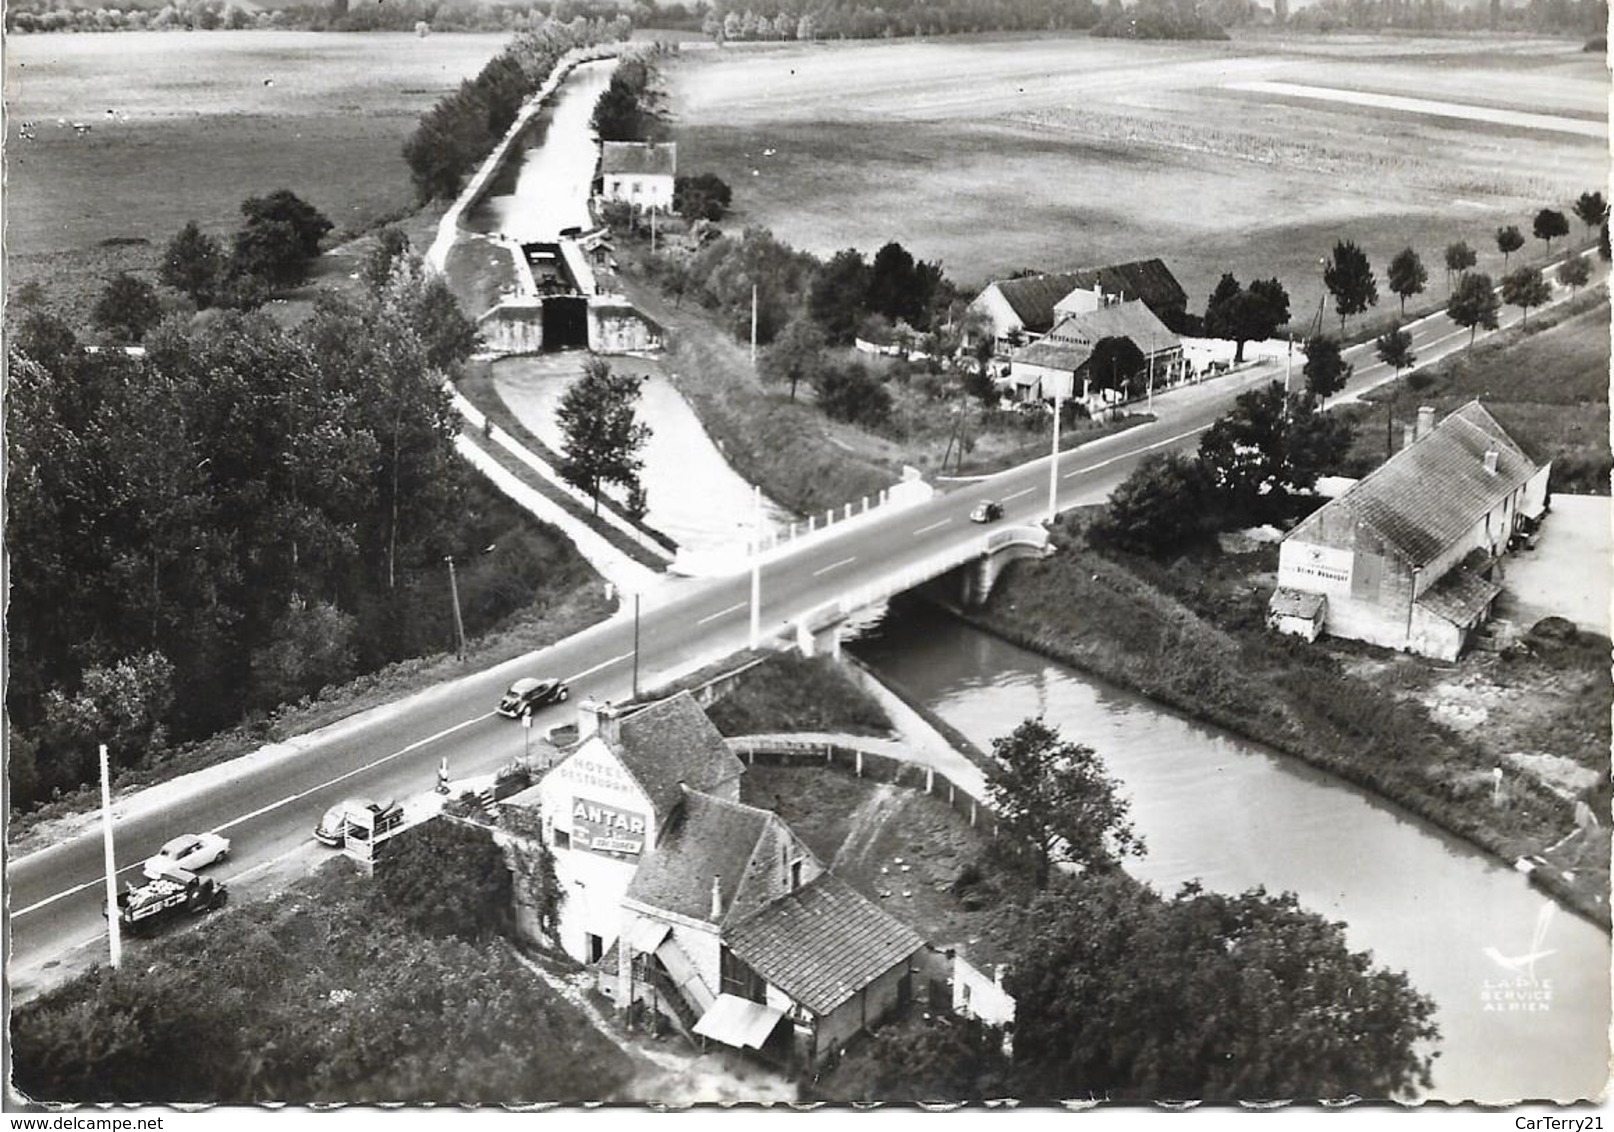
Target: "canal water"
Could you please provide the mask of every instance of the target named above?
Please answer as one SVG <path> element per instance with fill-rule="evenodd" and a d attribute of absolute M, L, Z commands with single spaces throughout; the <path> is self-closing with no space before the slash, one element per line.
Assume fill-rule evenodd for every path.
<path fill-rule="evenodd" d="M 1127 870 L 1168 895 L 1189 879 L 1230 894 L 1258 886 L 1295 892 L 1305 908 L 1344 924 L 1351 948 L 1371 951 L 1377 964 L 1406 971 L 1414 987 L 1436 1000 L 1441 1034 L 1429 1100 L 1497 1102 L 1596 1097 L 1609 1079 L 1609 937 L 1552 902 L 1517 873 L 1423 822 L 1326 774 L 1227 733 L 1184 719 L 1148 701 L 963 625 L 932 606 L 902 603 L 850 647 L 859 657 L 898 682 L 984 749 L 1028 716 L 1044 715 L 1067 738 L 1093 747 L 1124 786 L 1135 829 L 1146 839 L 1148 855 Z M 1533 967 L 1519 959 L 1539 951 Z"/>
<path fill-rule="evenodd" d="M 542 110 L 535 114 L 516 146 L 479 201 L 467 213 L 463 221 L 466 229 L 483 234 L 501 234 L 525 242 L 553 242 L 566 227 L 590 228 L 588 203 L 596 162 L 596 140 L 589 123 L 599 97 L 608 86 L 616 64 L 614 59 L 580 64 L 571 71 Z"/>

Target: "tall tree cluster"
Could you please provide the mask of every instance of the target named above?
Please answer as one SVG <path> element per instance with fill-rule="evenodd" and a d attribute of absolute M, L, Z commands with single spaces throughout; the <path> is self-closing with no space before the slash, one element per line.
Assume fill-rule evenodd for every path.
<path fill-rule="evenodd" d="M 188 325 L 169 320 L 147 335 L 145 357 L 84 350 L 68 329 L 41 312 L 28 314 L 11 341 L 7 463 L 12 599 L 9 707 L 13 729 L 12 800 L 18 806 L 88 780 L 97 741 L 108 741 L 120 766 L 160 752 L 165 741 L 192 738 L 422 647 L 414 628 L 416 575 L 437 566 L 464 519 L 465 472 L 452 447 L 457 424 L 442 384 L 444 371 L 464 360 L 473 337 L 454 325 L 433 285 L 407 281 L 380 300 L 354 302 L 326 295 L 308 320 L 291 332 L 258 313 L 215 312 Z"/>
<path fill-rule="evenodd" d="M 521 33 L 475 77 L 467 80 L 428 111 L 404 145 L 404 154 L 419 201 L 454 198 L 466 178 L 499 141 L 516 118 L 524 101 L 541 88 L 563 56 L 574 48 L 628 38 L 632 25 L 624 16 L 607 21 L 578 18 L 565 22 L 549 18 L 536 28 Z"/>
<path fill-rule="evenodd" d="M 1099 20 L 1099 7 L 1090 0 L 1061 3 L 1050 0 L 897 0 L 876 4 L 861 0 L 718 0 L 705 17 L 701 29 L 716 41 L 855 39 L 1020 30 L 1083 29 L 1092 27 Z"/>
<path fill-rule="evenodd" d="M 590 123 L 602 141 L 636 142 L 660 142 L 667 137 L 669 130 L 660 90 L 654 85 L 655 73 L 648 59 L 638 57 L 621 60 L 596 105 Z"/>

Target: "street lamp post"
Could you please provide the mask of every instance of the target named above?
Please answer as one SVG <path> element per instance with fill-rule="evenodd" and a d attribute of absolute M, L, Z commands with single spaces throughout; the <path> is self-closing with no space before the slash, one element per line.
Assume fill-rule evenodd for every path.
<path fill-rule="evenodd" d="M 750 648 L 754 650 L 760 647 L 760 561 L 762 514 L 761 491 L 760 486 L 755 486 L 754 494 L 753 532 L 751 542 L 751 597 L 750 620 Z"/>
<path fill-rule="evenodd" d="M 1051 456 L 1050 461 L 1048 515 L 1047 522 L 1051 528 L 1057 515 L 1057 495 L 1061 402 L 1058 389 L 1056 387 L 1054 401 Z"/>
<path fill-rule="evenodd" d="M 639 677 L 640 671 L 640 594 L 635 591 L 634 598 L 633 648 L 632 689 L 633 698 L 637 700 L 640 693 Z"/>
<path fill-rule="evenodd" d="M 98 747 L 101 778 L 103 841 L 105 872 L 105 886 L 110 949 L 110 961 L 113 968 L 118 968 L 121 963 L 121 941 L 113 835 L 108 748 L 104 743 Z"/>

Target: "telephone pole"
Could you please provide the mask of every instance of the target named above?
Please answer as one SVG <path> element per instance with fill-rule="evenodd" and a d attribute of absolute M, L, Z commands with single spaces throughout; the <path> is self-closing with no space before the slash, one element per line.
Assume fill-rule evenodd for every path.
<path fill-rule="evenodd" d="M 113 968 L 119 968 L 121 961 L 121 942 L 113 835 L 108 748 L 104 743 L 99 746 L 99 759 L 101 778 L 103 839 L 105 873 L 105 886 L 110 949 L 110 961 Z"/>
<path fill-rule="evenodd" d="M 465 635 L 457 587 L 457 581 L 453 556 L 446 556 L 447 561 L 453 606 L 453 612 L 456 637 L 456 659 L 464 660 L 466 651 Z"/>

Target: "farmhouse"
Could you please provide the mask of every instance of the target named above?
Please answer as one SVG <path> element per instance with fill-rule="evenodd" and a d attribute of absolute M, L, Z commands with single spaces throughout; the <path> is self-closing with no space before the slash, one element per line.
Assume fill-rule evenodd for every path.
<path fill-rule="evenodd" d="M 606 200 L 622 201 L 641 209 L 667 211 L 672 208 L 676 173 L 676 143 L 608 142 L 601 142 L 601 194 Z"/>
<path fill-rule="evenodd" d="M 1277 589 L 1269 606 L 1269 625 L 1314 639 L 1320 632 L 1450 661 L 1458 658 L 1475 630 L 1489 618 L 1499 586 L 1500 561 L 1518 533 L 1532 531 L 1547 509 L 1550 465 L 1535 464 L 1477 400 L 1434 424 L 1434 409 L 1421 407 L 1413 442 L 1388 462 L 1296 526 L 1281 543 Z"/>
<path fill-rule="evenodd" d="M 968 306 L 966 317 L 982 324 L 993 340 L 995 353 L 1005 356 L 1014 348 L 1046 335 L 1063 314 L 1074 313 L 1080 307 L 1060 307 L 1077 290 L 1139 301 L 1168 326 L 1180 326 L 1187 304 L 1187 294 L 1161 260 L 1151 259 L 1060 274 L 1032 274 L 991 282 Z"/>
<path fill-rule="evenodd" d="M 669 1017 L 688 1034 L 734 1047 L 760 1050 L 778 1060 L 818 1061 L 910 999 L 924 940 L 835 876 L 777 815 L 738 801 L 741 764 L 688 692 L 630 713 L 587 701 L 581 706 L 578 746 L 536 785 L 505 804 L 537 806 L 563 897 L 556 932 L 565 952 L 599 971 L 601 987 L 624 1011 L 637 1002 Z"/>
<path fill-rule="evenodd" d="M 1143 302 L 1108 294 L 1096 285 L 1090 289 L 1075 289 L 1055 306 L 1060 319 L 1041 339 L 1012 352 L 1004 393 L 1020 401 L 1078 397 L 1092 412 L 1125 399 L 1124 383 L 1111 374 L 1093 373 L 1092 360 L 1096 344 L 1107 338 L 1126 339 L 1136 346 L 1145 361 L 1137 380 L 1150 388 L 1175 383 L 1183 369 L 1182 343 Z"/>

